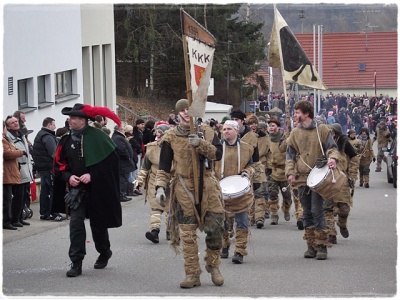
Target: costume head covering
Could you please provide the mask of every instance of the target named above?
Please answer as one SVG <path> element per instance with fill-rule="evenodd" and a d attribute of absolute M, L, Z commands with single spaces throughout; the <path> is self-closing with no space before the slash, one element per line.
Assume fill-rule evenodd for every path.
<path fill-rule="evenodd" d="M 117 115 L 107 107 L 93 106 L 91 106 L 87 104 L 76 103 L 72 108 L 70 107 L 64 107 L 61 112 L 63 115 L 76 116 L 94 121 L 96 116 L 99 115 L 112 119 L 118 126 L 121 126 L 121 121 Z"/>
<path fill-rule="evenodd" d="M 240 110 L 236 110 L 232 111 L 230 115 L 232 119 L 235 118 L 242 120 L 245 120 L 246 116 L 245 113 Z"/>
<path fill-rule="evenodd" d="M 260 122 L 265 122 L 268 120 L 263 116 L 258 116 L 259 123 Z"/>
<path fill-rule="evenodd" d="M 258 129 L 267 129 L 267 124 L 263 122 L 260 122 L 258 125 Z"/>
<path fill-rule="evenodd" d="M 253 115 L 249 116 L 246 120 L 246 124 L 257 124 L 259 123 L 259 119 L 256 117 L 258 116 Z"/>
<path fill-rule="evenodd" d="M 350 136 L 351 134 L 356 133 L 356 131 L 352 129 L 348 131 L 348 135 Z"/>
<path fill-rule="evenodd" d="M 338 123 L 333 123 L 335 124 L 331 124 L 330 126 L 335 133 L 335 134 L 340 135 L 342 134 L 342 129 L 340 124 Z"/>
<path fill-rule="evenodd" d="M 363 127 L 360 129 L 360 133 L 365 132 L 368 136 L 369 134 L 369 129 L 365 127 Z"/>
<path fill-rule="evenodd" d="M 275 123 L 279 128 L 281 125 L 280 121 L 276 118 L 275 117 L 273 117 L 275 118 L 271 118 L 268 122 L 268 124 L 273 123 Z"/>
<path fill-rule="evenodd" d="M 223 124 L 225 125 L 229 125 L 233 127 L 234 129 L 239 130 L 239 125 L 237 121 L 229 120 L 228 120 Z"/>
<path fill-rule="evenodd" d="M 175 109 L 177 113 L 178 113 L 184 109 L 189 107 L 189 101 L 186 99 L 182 99 L 178 100 L 175 106 Z"/>

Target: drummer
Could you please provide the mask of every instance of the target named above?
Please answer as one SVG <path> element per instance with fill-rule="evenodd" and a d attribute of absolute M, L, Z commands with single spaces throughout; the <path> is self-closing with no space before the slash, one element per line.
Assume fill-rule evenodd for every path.
<path fill-rule="evenodd" d="M 253 162 L 254 147 L 243 141 L 238 137 L 239 125 L 237 121 L 229 120 L 223 124 L 223 139 L 221 140 L 223 147 L 223 153 L 221 161 L 215 161 L 215 173 L 218 180 L 239 174 L 243 177 L 252 178 L 254 171 L 252 164 Z M 248 193 L 241 195 L 237 198 L 225 200 L 225 207 L 226 213 L 233 213 L 236 225 L 235 234 L 236 243 L 232 262 L 238 264 L 243 264 L 243 256 L 247 256 L 248 224 L 248 213 L 253 201 L 253 192 L 249 181 L 250 188 Z M 231 241 L 228 229 L 228 224 L 225 219 L 221 258 L 228 258 Z"/>
<path fill-rule="evenodd" d="M 293 129 L 287 142 L 285 175 L 288 179 L 289 183 L 298 185 L 298 191 L 303 210 L 303 222 L 305 230 L 303 239 L 306 240 L 308 248 L 304 255 L 305 258 L 315 258 L 318 260 L 323 260 L 327 259 L 328 233 L 323 206 L 323 198 L 317 192 L 313 191 L 306 185 L 307 177 L 319 159 L 327 158 L 327 165 L 334 170 L 339 159 L 339 153 L 335 142 L 332 137 L 330 127 L 324 124 L 318 124 L 314 119 L 314 109 L 312 103 L 307 100 L 301 100 L 295 104 L 294 116 L 298 119 L 299 125 Z"/>

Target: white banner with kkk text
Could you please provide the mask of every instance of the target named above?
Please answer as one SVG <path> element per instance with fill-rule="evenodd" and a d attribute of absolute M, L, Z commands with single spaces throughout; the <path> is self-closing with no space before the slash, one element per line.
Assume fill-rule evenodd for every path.
<path fill-rule="evenodd" d="M 191 85 L 192 95 L 192 104 L 189 108 L 188 113 L 191 116 L 201 117 L 204 115 L 208 92 L 215 48 L 201 42 L 191 37 L 186 36 L 186 40 L 188 47 L 188 52 L 190 68 Z"/>

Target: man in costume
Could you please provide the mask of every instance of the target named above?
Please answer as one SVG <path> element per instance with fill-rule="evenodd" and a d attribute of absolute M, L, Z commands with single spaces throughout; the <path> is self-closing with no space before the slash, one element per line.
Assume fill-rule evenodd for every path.
<path fill-rule="evenodd" d="M 161 148 L 161 139 L 164 134 L 164 132 L 170 128 L 169 124 L 166 122 L 160 121 L 155 124 L 155 130 L 156 140 L 147 144 L 144 158 L 138 175 L 136 179 L 133 183 L 134 189 L 144 187 L 146 191 L 145 197 L 145 201 L 149 200 L 151 209 L 150 216 L 150 231 L 145 232 L 145 237 L 153 243 L 159 243 L 159 234 L 161 226 L 161 216 L 165 211 L 165 220 L 168 221 L 169 199 L 169 186 L 167 185 L 166 195 L 167 197 L 165 206 L 161 206 L 156 199 L 155 194 L 156 194 L 155 183 L 157 170 L 159 169 L 159 164 Z M 167 228 L 167 239 L 169 239 L 168 226 Z"/>
<path fill-rule="evenodd" d="M 378 144 L 377 146 L 378 150 L 377 159 L 377 163 L 375 172 L 381 172 L 381 165 L 384 155 L 383 147 L 388 147 L 392 141 L 391 136 L 391 134 L 385 123 L 386 122 L 381 121 L 378 125 L 376 131 L 376 133 L 373 139 L 373 144 L 376 140 Z"/>
<path fill-rule="evenodd" d="M 359 169 L 360 182 L 359 183 L 360 187 L 370 188 L 369 181 L 370 165 L 372 161 L 375 162 L 376 160 L 373 148 L 373 143 L 370 138 L 369 129 L 365 127 L 360 129 L 360 134 L 358 140 L 362 143 L 358 152 L 360 156 Z"/>
<path fill-rule="evenodd" d="M 314 118 L 314 109 L 311 102 L 306 100 L 301 100 L 295 104 L 295 110 L 294 117 L 298 119 L 299 125 L 293 129 L 287 142 L 286 163 L 285 173 L 290 184 L 298 184 L 298 191 L 303 210 L 303 222 L 305 230 L 303 239 L 306 240 L 308 248 L 304 255 L 305 258 L 315 258 L 319 260 L 323 260 L 327 259 L 328 234 L 323 207 L 323 199 L 320 194 L 310 189 L 306 184 L 307 178 L 312 169 L 317 163 L 317 161 L 326 157 L 328 166 L 334 169 L 339 158 L 336 144 L 333 139 L 329 126 L 322 124 L 317 124 Z"/>
<path fill-rule="evenodd" d="M 254 151 L 254 147 L 242 141 L 238 136 L 239 126 L 236 121 L 230 120 L 224 123 L 223 128 L 223 137 L 222 141 L 223 147 L 223 155 L 221 161 L 215 162 L 215 172 L 218 180 L 234 175 L 240 175 L 249 179 L 249 184 L 251 185 L 250 178 L 254 176 L 254 171 L 252 157 Z M 236 264 L 243 264 L 243 257 L 247 255 L 248 227 L 249 219 L 248 214 L 251 206 L 253 203 L 254 197 L 251 187 L 249 192 L 236 198 L 230 199 L 225 199 L 225 208 L 226 212 L 233 214 L 236 225 L 235 232 L 235 238 L 236 242 L 234 254 L 231 261 Z M 223 258 L 227 258 L 231 241 L 228 230 L 229 229 L 227 221 L 225 225 L 222 255 Z"/>
<path fill-rule="evenodd" d="M 268 183 L 269 198 L 268 202 L 271 215 L 271 225 L 277 225 L 279 218 L 278 212 L 279 208 L 279 190 L 282 195 L 282 210 L 284 214 L 284 219 L 289 222 L 290 218 L 290 210 L 292 203 L 291 192 L 289 184 L 285 176 L 286 140 L 286 136 L 281 128 L 280 121 L 276 118 L 271 118 L 268 122 L 269 125 L 270 153 L 269 157 L 272 168 Z"/>
<path fill-rule="evenodd" d="M 206 271 L 211 274 L 212 282 L 219 287 L 225 282 L 219 268 L 224 216 L 220 185 L 213 174 L 212 162 L 221 159 L 222 153 L 222 146 L 213 129 L 208 125 L 200 127 L 204 139 L 195 134 L 190 134 L 190 117 L 188 113 L 189 103 L 187 99 L 180 99 L 176 104 L 175 109 L 181 120 L 178 126 L 166 131 L 162 141 L 159 170 L 156 175 L 156 198 L 160 205 L 165 205 L 165 191 L 170 181 L 172 163 L 175 171 L 170 184 L 171 190 L 171 213 L 170 217 L 172 225 L 171 236 L 171 244 L 176 251 L 181 241 L 186 277 L 180 284 L 180 288 L 191 288 L 201 285 L 200 278 L 201 269 L 199 263 L 197 236 L 196 232 L 197 228 L 206 233 L 206 251 L 204 259 L 206 263 Z M 199 177 L 200 181 L 198 202 L 193 192 Z M 194 173 L 193 159 L 198 161 L 200 177 Z"/>
<path fill-rule="evenodd" d="M 356 152 L 348 140 L 348 137 L 342 133 L 340 124 L 336 123 L 329 126 L 332 128 L 334 139 L 338 147 L 339 153 L 340 153 L 339 162 L 337 166 L 338 170 L 346 174 L 347 179 L 344 184 L 339 193 L 330 199 L 325 199 L 324 207 L 327 226 L 329 230 L 329 234 L 328 239 L 331 244 L 337 244 L 337 233 L 335 227 L 334 210 L 337 212 L 338 218 L 337 224 L 340 229 L 341 235 L 345 238 L 349 238 L 349 232 L 347 226 L 347 221 L 352 203 L 352 192 L 357 176 L 359 163 L 359 159 Z"/>
<path fill-rule="evenodd" d="M 88 119 L 94 120 L 96 115 L 101 115 L 111 118 L 117 125 L 122 126 L 118 116 L 106 107 L 97 107 L 78 103 L 71 107 L 62 108 L 62 114 L 69 116 L 70 132 L 62 137 L 56 149 L 53 166 L 55 178 L 54 185 L 53 211 L 65 211 L 65 206 L 69 206 L 70 220 L 70 239 L 69 256 L 72 262 L 71 269 L 66 273 L 67 277 L 76 277 L 82 274 L 82 262 L 86 254 L 86 231 L 84 222 L 85 218 L 89 217 L 94 244 L 96 249 L 100 254 L 94 265 L 94 269 L 102 269 L 106 267 L 112 254 L 108 232 L 108 228 L 120 227 L 122 223 L 122 214 L 120 200 L 119 165 L 119 159 L 114 141 L 100 129 L 88 125 Z M 66 183 L 69 191 L 65 196 Z"/>

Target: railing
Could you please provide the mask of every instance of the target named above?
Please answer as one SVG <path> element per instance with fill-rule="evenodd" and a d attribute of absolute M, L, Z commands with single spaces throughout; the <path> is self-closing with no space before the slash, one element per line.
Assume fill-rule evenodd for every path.
<path fill-rule="evenodd" d="M 126 123 L 130 123 L 127 121 L 132 121 L 138 119 L 142 119 L 146 121 L 151 120 L 155 121 L 156 123 L 158 120 L 158 119 L 150 115 L 140 115 L 134 112 L 134 111 L 122 104 L 117 102 L 118 109 L 118 113 L 120 116 L 120 109 L 123 109 L 123 119 L 122 121 Z"/>

